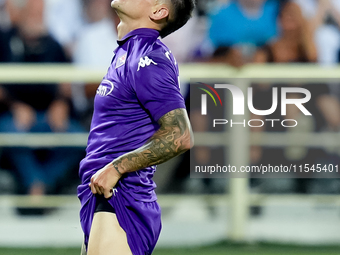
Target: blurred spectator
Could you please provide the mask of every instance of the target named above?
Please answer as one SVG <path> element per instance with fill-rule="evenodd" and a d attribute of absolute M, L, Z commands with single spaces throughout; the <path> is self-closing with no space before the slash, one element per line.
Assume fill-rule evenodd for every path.
<path fill-rule="evenodd" d="M 8 41 L 9 41 L 9 36 L 10 22 L 8 14 L 6 10 L 5 0 L 0 0 L 0 64 L 3 62 L 9 62 L 11 58 L 10 49 Z M 0 83 L 0 114 L 2 114 L 7 111 L 7 108 L 5 102 L 4 104 L 5 96 L 5 92 Z"/>
<path fill-rule="evenodd" d="M 73 56 L 73 60 L 76 65 L 101 70 L 106 70 L 110 64 L 113 57 L 113 52 L 118 45 L 117 42 L 118 39 L 116 27 L 119 23 L 119 19 L 111 7 L 109 0 L 82 0 L 83 6 L 83 11 L 86 15 L 86 23 L 83 28 L 79 33 L 76 41 Z M 72 87 L 73 102 L 79 114 L 84 115 L 87 120 L 87 125 L 88 127 L 92 114 L 92 100 L 95 95 L 98 86 L 97 82 L 96 84 L 87 84 L 85 87 L 84 84 L 73 84 Z"/>
<path fill-rule="evenodd" d="M 84 21 L 82 10 L 82 5 L 81 0 L 44 0 L 45 4 L 44 19 L 47 29 L 53 38 L 55 38 L 58 42 L 64 49 L 68 57 L 72 56 L 73 49 L 77 34 L 82 28 Z"/>
<path fill-rule="evenodd" d="M 265 46 L 256 53 L 255 62 L 260 63 L 285 63 L 304 62 L 306 63 L 315 62 L 317 58 L 317 54 L 316 47 L 312 38 L 312 31 L 311 24 L 309 23 L 303 18 L 301 10 L 297 4 L 293 2 L 287 2 L 283 7 L 280 14 L 279 21 L 282 32 L 279 38 L 274 42 Z M 317 128 L 317 130 L 324 129 L 338 130 L 340 126 L 340 116 L 338 99 L 330 94 L 329 88 L 325 85 L 308 85 L 307 89 L 312 90 L 313 100 L 311 100 L 315 103 L 310 106 L 316 106 L 321 113 L 324 119 L 322 127 Z M 317 123 L 321 123 L 318 120 Z"/>
<path fill-rule="evenodd" d="M 16 84 L 4 86 L 7 94 L 5 100 L 11 111 L 0 119 L 0 132 L 72 132 L 82 130 L 82 128 L 70 119 L 70 108 L 68 96 L 62 86 L 55 84 Z M 20 63 L 59 63 L 67 61 L 61 46 L 49 35 L 43 21 L 44 5 L 44 0 L 7 0 L 7 8 L 13 27 L 9 35 L 7 43 L 10 50 L 10 61 Z M 23 183 L 25 191 L 27 191 L 31 194 L 42 194 L 48 191 L 53 191 L 57 182 L 65 173 L 69 169 L 71 164 L 78 162 L 80 156 L 79 150 L 72 153 L 61 148 L 39 150 L 35 150 L 27 148 L 11 148 L 9 152 L 11 161 L 18 172 Z"/>
<path fill-rule="evenodd" d="M 251 61 L 256 49 L 256 46 L 262 46 L 272 39 L 277 35 L 277 25 L 276 23 L 279 5 L 279 1 L 265 0 L 234 0 L 229 3 L 231 4 L 223 5 L 222 7 L 217 13 L 211 16 L 211 24 L 209 32 L 209 37 L 213 45 L 216 50 L 214 56 L 213 61 L 224 62 L 228 63 L 234 66 L 239 66 Z"/>
<path fill-rule="evenodd" d="M 74 63 L 78 65 L 95 68 L 106 68 L 109 66 L 113 56 L 114 49 L 118 46 L 117 42 L 118 38 L 116 28 L 118 24 L 118 17 L 112 9 L 109 0 L 82 0 L 84 13 L 86 14 L 86 23 L 82 29 L 78 34 L 77 37 L 73 58 Z"/>
<path fill-rule="evenodd" d="M 318 62 L 322 64 L 329 65 L 335 64 L 339 62 L 340 38 L 340 0 L 294 0 L 301 8 L 304 15 L 310 22 L 315 33 L 315 40 L 317 48 L 318 54 Z"/>
<path fill-rule="evenodd" d="M 2 62 L 6 62 L 10 61 L 11 57 L 9 45 L 7 42 L 8 42 L 9 38 L 8 39 L 9 35 L 8 32 L 4 31 L 0 29 L 0 63 Z"/>
<path fill-rule="evenodd" d="M 205 16 L 211 13 L 215 10 L 218 10 L 221 6 L 226 4 L 230 2 L 232 0 L 197 0 L 196 9 L 197 11 L 199 16 Z"/>
<path fill-rule="evenodd" d="M 2 62 L 6 62 L 10 60 L 10 53 L 8 41 L 8 35 L 9 37 L 8 31 L 10 28 L 10 22 L 8 14 L 6 10 L 6 6 L 5 4 L 6 0 L 0 0 L 0 63 Z"/>
<path fill-rule="evenodd" d="M 268 44 L 258 51 L 255 56 L 255 62 L 259 63 L 268 62 L 282 63 L 303 62 L 315 62 L 317 58 L 317 53 L 313 38 L 313 33 L 310 25 L 306 19 L 302 15 L 301 10 L 297 4 L 290 2 L 285 3 L 280 12 L 279 19 L 279 25 L 281 29 L 281 33 L 278 39 L 272 43 Z"/>
<path fill-rule="evenodd" d="M 0 0 L 0 30 L 5 30 L 9 28 L 10 24 L 9 18 L 7 13 L 5 4 L 6 0 Z"/>

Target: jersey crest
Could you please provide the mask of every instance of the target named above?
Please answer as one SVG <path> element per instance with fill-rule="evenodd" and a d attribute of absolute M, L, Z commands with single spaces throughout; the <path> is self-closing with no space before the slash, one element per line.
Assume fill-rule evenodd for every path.
<path fill-rule="evenodd" d="M 125 54 L 117 59 L 116 65 L 116 69 L 124 65 L 126 61 L 127 55 L 127 53 L 125 53 Z"/>

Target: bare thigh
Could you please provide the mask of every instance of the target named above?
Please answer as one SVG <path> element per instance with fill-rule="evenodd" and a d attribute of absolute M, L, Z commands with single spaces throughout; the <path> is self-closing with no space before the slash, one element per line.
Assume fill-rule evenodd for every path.
<path fill-rule="evenodd" d="M 94 214 L 94 215 L 89 238 L 88 250 L 87 255 L 133 255 L 129 247 L 125 231 L 121 228 L 119 224 L 116 216 L 114 213 L 104 212 L 98 212 Z"/>

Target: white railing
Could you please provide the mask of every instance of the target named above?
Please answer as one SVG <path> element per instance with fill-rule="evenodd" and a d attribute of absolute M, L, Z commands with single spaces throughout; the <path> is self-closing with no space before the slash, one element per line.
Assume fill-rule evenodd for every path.
<path fill-rule="evenodd" d="M 225 65 L 217 64 L 186 64 L 180 66 L 180 74 L 182 79 L 190 80 L 192 78 L 250 78 L 252 81 L 257 80 L 276 81 L 279 79 L 284 79 L 298 81 L 301 79 L 310 83 L 324 81 L 324 79 L 340 79 L 340 67 L 321 67 L 318 65 L 282 65 L 278 64 L 264 65 L 248 65 L 240 69 L 233 68 Z M 0 83 L 16 82 L 99 82 L 105 74 L 106 70 L 75 67 L 74 65 L 56 64 L 36 64 L 16 65 L 0 64 Z"/>
<path fill-rule="evenodd" d="M 239 69 L 232 68 L 224 65 L 208 64 L 188 64 L 180 66 L 181 78 L 188 81 L 192 78 L 247 78 L 236 82 L 244 92 L 251 83 L 262 81 L 271 82 L 283 80 L 287 82 L 302 83 L 316 83 L 340 79 L 340 67 L 327 68 L 316 65 L 249 65 Z M 248 128 L 231 130 L 231 133 L 209 134 L 196 134 L 195 145 L 222 145 L 232 147 L 230 158 L 234 166 L 249 165 L 249 157 L 247 153 L 250 145 L 270 146 L 301 145 L 315 147 L 339 147 L 340 135 L 335 133 L 300 134 L 292 139 L 287 139 L 287 134 L 275 133 L 250 134 Z M 287 196 L 249 194 L 248 187 L 248 179 L 246 175 L 245 178 L 231 179 L 229 195 L 215 196 L 199 196 L 207 203 L 211 203 L 215 205 L 228 203 L 232 207 L 231 228 L 230 237 L 235 240 L 243 240 L 245 233 L 245 226 L 247 221 L 249 205 L 261 205 L 267 200 L 277 201 L 281 203 L 298 199 L 307 199 L 340 205 L 340 199 L 336 196 L 303 196 L 291 195 Z M 76 67 L 72 65 L 2 65 L 0 67 L 0 83 L 41 82 L 96 82 L 100 82 L 106 70 L 96 70 Z M 62 134 L 0 134 L 0 146 L 29 146 L 33 147 L 44 146 L 86 146 L 87 134 L 82 133 L 70 134 Z M 56 196 L 43 198 L 40 204 L 46 206 L 57 206 L 69 202 L 77 201 L 75 197 Z M 15 205 L 19 204 L 29 206 L 29 200 L 20 196 L 1 196 L 0 202 L 11 201 Z M 169 206 L 176 203 L 180 196 L 159 196 L 160 205 Z"/>

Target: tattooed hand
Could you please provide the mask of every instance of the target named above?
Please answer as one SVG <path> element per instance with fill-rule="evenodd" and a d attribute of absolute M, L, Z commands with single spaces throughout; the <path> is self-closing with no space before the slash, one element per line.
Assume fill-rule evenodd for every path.
<path fill-rule="evenodd" d="M 118 172 L 117 171 L 111 163 L 98 171 L 92 176 L 91 181 L 89 185 L 93 194 L 97 194 L 102 195 L 107 199 L 111 197 L 113 193 L 113 189 L 116 185 L 116 184 L 121 177 L 122 175 Z"/>

